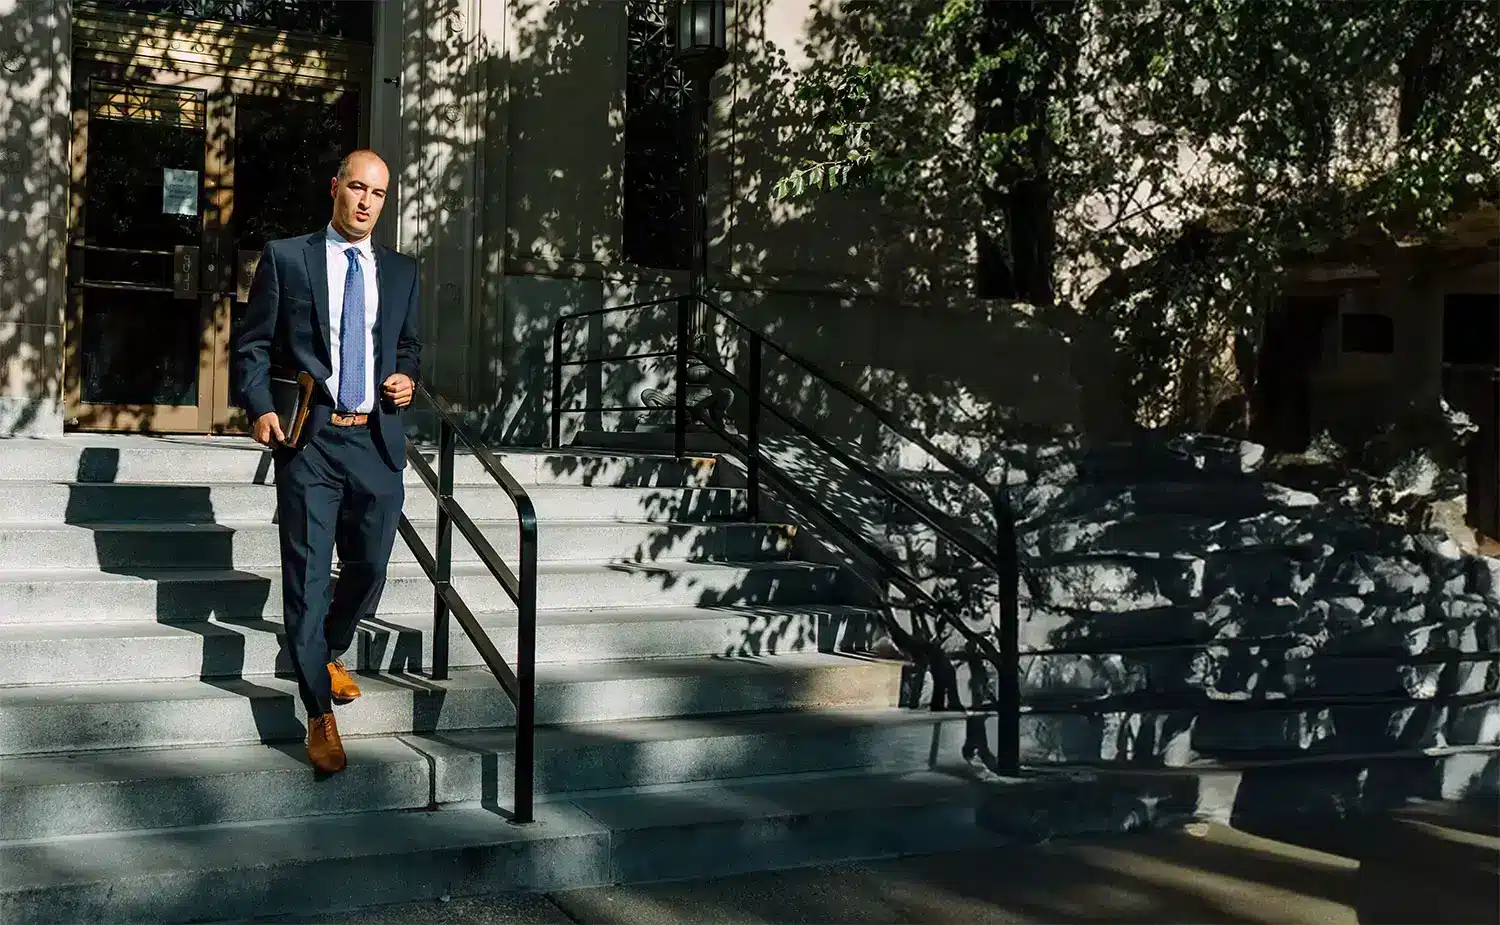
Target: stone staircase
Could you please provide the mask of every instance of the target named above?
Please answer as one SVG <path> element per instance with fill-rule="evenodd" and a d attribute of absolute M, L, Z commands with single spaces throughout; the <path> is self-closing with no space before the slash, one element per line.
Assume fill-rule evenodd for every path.
<path fill-rule="evenodd" d="M 1239 789 L 1233 813 L 1240 819 L 1276 811 L 1339 815 L 1399 805 L 1410 799 L 1493 799 L 1500 790 L 1500 560 L 1464 554 L 1437 535 L 1412 535 L 1365 521 L 1311 493 L 1290 488 L 1261 471 L 1261 447 L 1202 436 L 1163 441 L 1159 438 L 1089 449 L 1032 447 L 1011 454 L 1008 479 L 1021 571 L 1022 760 L 1031 766 L 1080 765 L 1174 771 L 1258 768 L 1256 785 Z M 892 504 L 869 530 L 931 584 L 966 581 L 982 590 L 986 575 L 905 510 Z M 931 462 L 884 460 L 891 476 L 942 511 L 959 512 L 982 538 L 994 535 L 985 499 Z M 961 646 L 953 649 L 965 692 L 994 690 L 993 673 Z"/>
<path fill-rule="evenodd" d="M 433 590 L 400 540 L 381 609 L 349 654 L 365 696 L 338 711 L 351 762 L 347 772 L 319 782 L 305 763 L 303 715 L 280 643 L 280 590 L 271 464 L 259 448 L 240 440 L 75 437 L 0 442 L 0 922 L 207 920 L 329 910 L 449 895 L 687 877 L 996 843 L 1003 836 L 974 822 L 994 789 L 943 767 L 941 756 L 959 754 L 964 719 L 895 709 L 902 665 L 864 656 L 876 624 L 835 565 L 806 560 L 794 526 L 749 522 L 744 491 L 725 485 L 715 461 L 632 455 L 505 453 L 501 459 L 531 491 L 540 517 L 536 824 L 515 827 L 503 815 L 511 801 L 513 708 L 456 624 L 449 681 L 427 678 Z M 504 654 L 515 653 L 515 608 L 456 533 L 454 581 Z M 512 505 L 470 458 L 458 460 L 458 498 L 503 555 L 515 555 Z M 435 502 L 409 471 L 407 513 L 421 532 L 434 533 Z"/>
<path fill-rule="evenodd" d="M 998 779 L 967 760 L 976 727 L 994 736 L 994 716 L 911 711 L 908 666 L 866 654 L 881 634 L 873 600 L 799 515 L 752 522 L 738 471 L 726 461 L 616 452 L 504 452 L 501 460 L 530 490 L 540 516 L 536 823 L 511 825 L 514 710 L 460 628 L 453 627 L 450 679 L 429 678 L 432 587 L 399 540 L 380 614 L 365 622 L 350 656 L 365 696 L 338 712 L 351 760 L 347 772 L 319 782 L 305 762 L 303 716 L 280 642 L 280 590 L 270 459 L 238 439 L 75 438 L 0 441 L 0 922 L 231 920 L 480 893 L 682 878 L 997 844 L 1206 818 L 1229 822 L 1496 791 L 1494 643 L 1465 647 L 1478 687 L 1421 722 L 1466 735 L 1381 744 L 1379 730 L 1424 706 L 1401 697 L 1328 696 L 1329 672 L 1317 672 L 1318 698 L 1226 703 L 1193 672 L 1192 656 L 1213 640 L 1173 636 L 1172 608 L 1133 610 L 1125 586 L 1111 591 L 1100 558 L 1036 560 L 1029 586 L 1046 591 L 1049 571 L 1093 563 L 1056 593 L 1114 594 L 1112 612 L 1075 608 L 1067 625 L 1126 627 L 1150 618 L 1147 640 L 1102 639 L 1095 654 L 1048 654 L 1052 599 L 1028 603 L 1023 755 L 1040 764 L 1059 761 L 1095 770 Z M 454 581 L 503 654 L 515 653 L 516 610 L 457 533 Z M 473 460 L 459 457 L 457 497 L 504 557 L 515 555 L 514 509 Z M 435 533 L 433 498 L 409 472 L 407 514 L 427 538 Z M 1468 600 L 1477 576 L 1465 565 L 1464 587 L 1441 599 Z M 1402 661 L 1379 669 L 1405 680 Z"/>

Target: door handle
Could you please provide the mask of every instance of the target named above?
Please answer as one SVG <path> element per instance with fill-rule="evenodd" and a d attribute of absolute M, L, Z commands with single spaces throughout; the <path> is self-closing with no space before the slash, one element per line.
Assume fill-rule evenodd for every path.
<path fill-rule="evenodd" d="M 199 285 L 200 248 L 195 246 L 177 245 L 173 252 L 173 289 L 174 297 L 180 299 L 191 299 L 198 297 Z"/>

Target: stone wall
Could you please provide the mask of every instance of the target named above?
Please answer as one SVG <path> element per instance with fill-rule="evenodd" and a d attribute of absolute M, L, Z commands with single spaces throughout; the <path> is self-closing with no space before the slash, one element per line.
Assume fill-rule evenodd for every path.
<path fill-rule="evenodd" d="M 503 41 L 507 6 L 504 0 L 391 0 L 379 7 L 375 53 L 378 82 L 373 89 L 371 143 L 391 164 L 395 194 L 378 233 L 421 262 L 421 309 L 424 375 L 428 384 L 449 397 L 462 398 L 476 388 L 495 388 L 493 384 L 478 385 L 491 344 L 485 307 L 493 296 L 501 246 L 490 226 L 504 220 L 503 204 L 490 209 L 489 161 L 501 140 L 488 138 L 495 118 L 490 100 L 504 97 L 494 85 L 503 78 Z"/>
<path fill-rule="evenodd" d="M 1125 425 L 1125 410 L 1113 380 L 1112 350 L 1100 327 L 1067 312 L 1043 315 L 1000 303 L 901 302 L 881 298 L 734 288 L 715 293 L 725 307 L 759 332 L 834 379 L 870 397 L 894 415 L 929 432 L 956 436 L 991 433 L 1001 425 L 1024 425 L 1052 433 L 1109 433 Z M 670 283 L 510 276 L 506 281 L 505 393 L 491 415 L 490 430 L 505 443 L 538 444 L 546 439 L 551 403 L 552 324 L 562 314 L 634 303 L 679 292 Z M 869 447 L 899 444 L 895 436 L 799 365 L 769 347 L 764 357 L 765 395 L 822 435 L 851 439 Z M 578 359 L 672 350 L 675 332 L 671 304 L 640 313 L 612 315 L 569 326 L 564 344 L 566 359 Z M 565 408 L 637 405 L 643 389 L 672 389 L 672 360 L 660 358 L 567 368 L 562 382 Z M 566 414 L 563 423 L 564 444 L 582 432 L 635 430 L 649 423 L 641 414 Z M 715 347 L 722 362 L 739 377 L 748 377 L 750 336 L 721 320 Z M 767 429 L 778 430 L 776 419 L 766 415 Z M 743 396 L 735 416 L 743 420 Z"/>
<path fill-rule="evenodd" d="M 713 82 L 708 196 L 710 285 L 747 321 L 856 388 L 876 391 L 898 414 L 919 416 L 938 433 L 965 429 L 949 410 L 962 394 L 966 419 L 1019 419 L 1071 433 L 1117 417 L 1114 386 L 1099 384 L 1111 350 L 1078 319 L 1043 319 L 971 297 L 971 234 L 961 217 L 932 215 L 855 189 L 796 205 L 772 200 L 772 187 L 803 155 L 788 142 L 795 119 L 793 73 L 827 51 L 809 31 L 815 19 L 837 15 L 837 5 L 796 0 L 745 0 L 730 5 L 729 60 Z M 624 260 L 623 166 L 628 23 L 625 3 L 603 0 L 550 4 L 522 0 L 483 0 L 486 8 L 506 3 L 503 51 L 485 88 L 485 200 L 482 206 L 487 254 L 504 238 L 504 264 L 499 273 L 484 272 L 469 378 L 452 393 L 486 418 L 489 433 L 506 443 L 539 444 L 549 432 L 552 322 L 560 315 L 686 291 L 685 273 L 632 266 Z M 563 381 L 568 406 L 637 405 L 643 389 L 672 387 L 668 363 L 638 362 L 568 370 Z M 570 330 L 567 345 L 573 358 L 669 348 L 673 328 L 669 311 L 652 315 L 616 316 Z M 884 439 L 792 370 L 769 371 L 778 390 L 820 425 L 859 439 Z M 596 413 L 564 420 L 564 442 L 580 431 L 629 430 L 640 425 L 639 416 Z M 725 334 L 720 347 L 731 366 L 743 358 L 744 344 Z"/>
<path fill-rule="evenodd" d="M 69 89 L 71 78 L 71 4 L 65 0 L 0 0 L 0 435 L 61 432 L 62 304 L 65 296 L 64 243 L 68 181 Z"/>

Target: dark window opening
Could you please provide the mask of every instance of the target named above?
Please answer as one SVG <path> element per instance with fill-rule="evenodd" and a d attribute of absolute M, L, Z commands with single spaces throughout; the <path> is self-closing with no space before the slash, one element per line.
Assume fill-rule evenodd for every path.
<path fill-rule="evenodd" d="M 88 0 L 77 6 L 82 9 L 174 16 L 191 20 L 221 22 L 293 32 L 300 32 L 367 43 L 373 42 L 375 2 L 328 2 L 324 0 Z"/>
<path fill-rule="evenodd" d="M 1312 436 L 1311 377 L 1321 358 L 1324 336 L 1338 313 L 1339 299 L 1337 295 L 1290 295 L 1282 298 L 1268 315 L 1258 359 L 1256 377 L 1251 399 L 1251 437 L 1274 451 L 1299 451 L 1306 448 Z"/>
<path fill-rule="evenodd" d="M 687 150 L 691 129 L 689 99 L 681 71 L 673 61 L 673 44 L 663 0 L 628 0 L 627 72 L 623 193 L 623 250 L 626 261 L 655 269 L 687 269 L 690 259 L 690 230 L 688 204 Z"/>
<path fill-rule="evenodd" d="M 1392 317 L 1383 314 L 1364 312 L 1352 312 L 1341 315 L 1340 340 L 1341 352 L 1386 355 L 1395 353 L 1395 326 Z"/>
<path fill-rule="evenodd" d="M 1443 363 L 1456 365 L 1500 366 L 1500 294 L 1481 294 L 1452 294 L 1445 298 L 1443 320 Z"/>

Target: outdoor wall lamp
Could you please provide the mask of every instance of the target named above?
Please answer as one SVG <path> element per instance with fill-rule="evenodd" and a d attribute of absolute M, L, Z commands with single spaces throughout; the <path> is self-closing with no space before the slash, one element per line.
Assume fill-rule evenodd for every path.
<path fill-rule="evenodd" d="M 674 29 L 674 55 L 680 66 L 687 70 L 700 68 L 710 75 L 724 64 L 727 58 L 726 15 L 726 0 L 673 0 L 669 13 Z"/>

